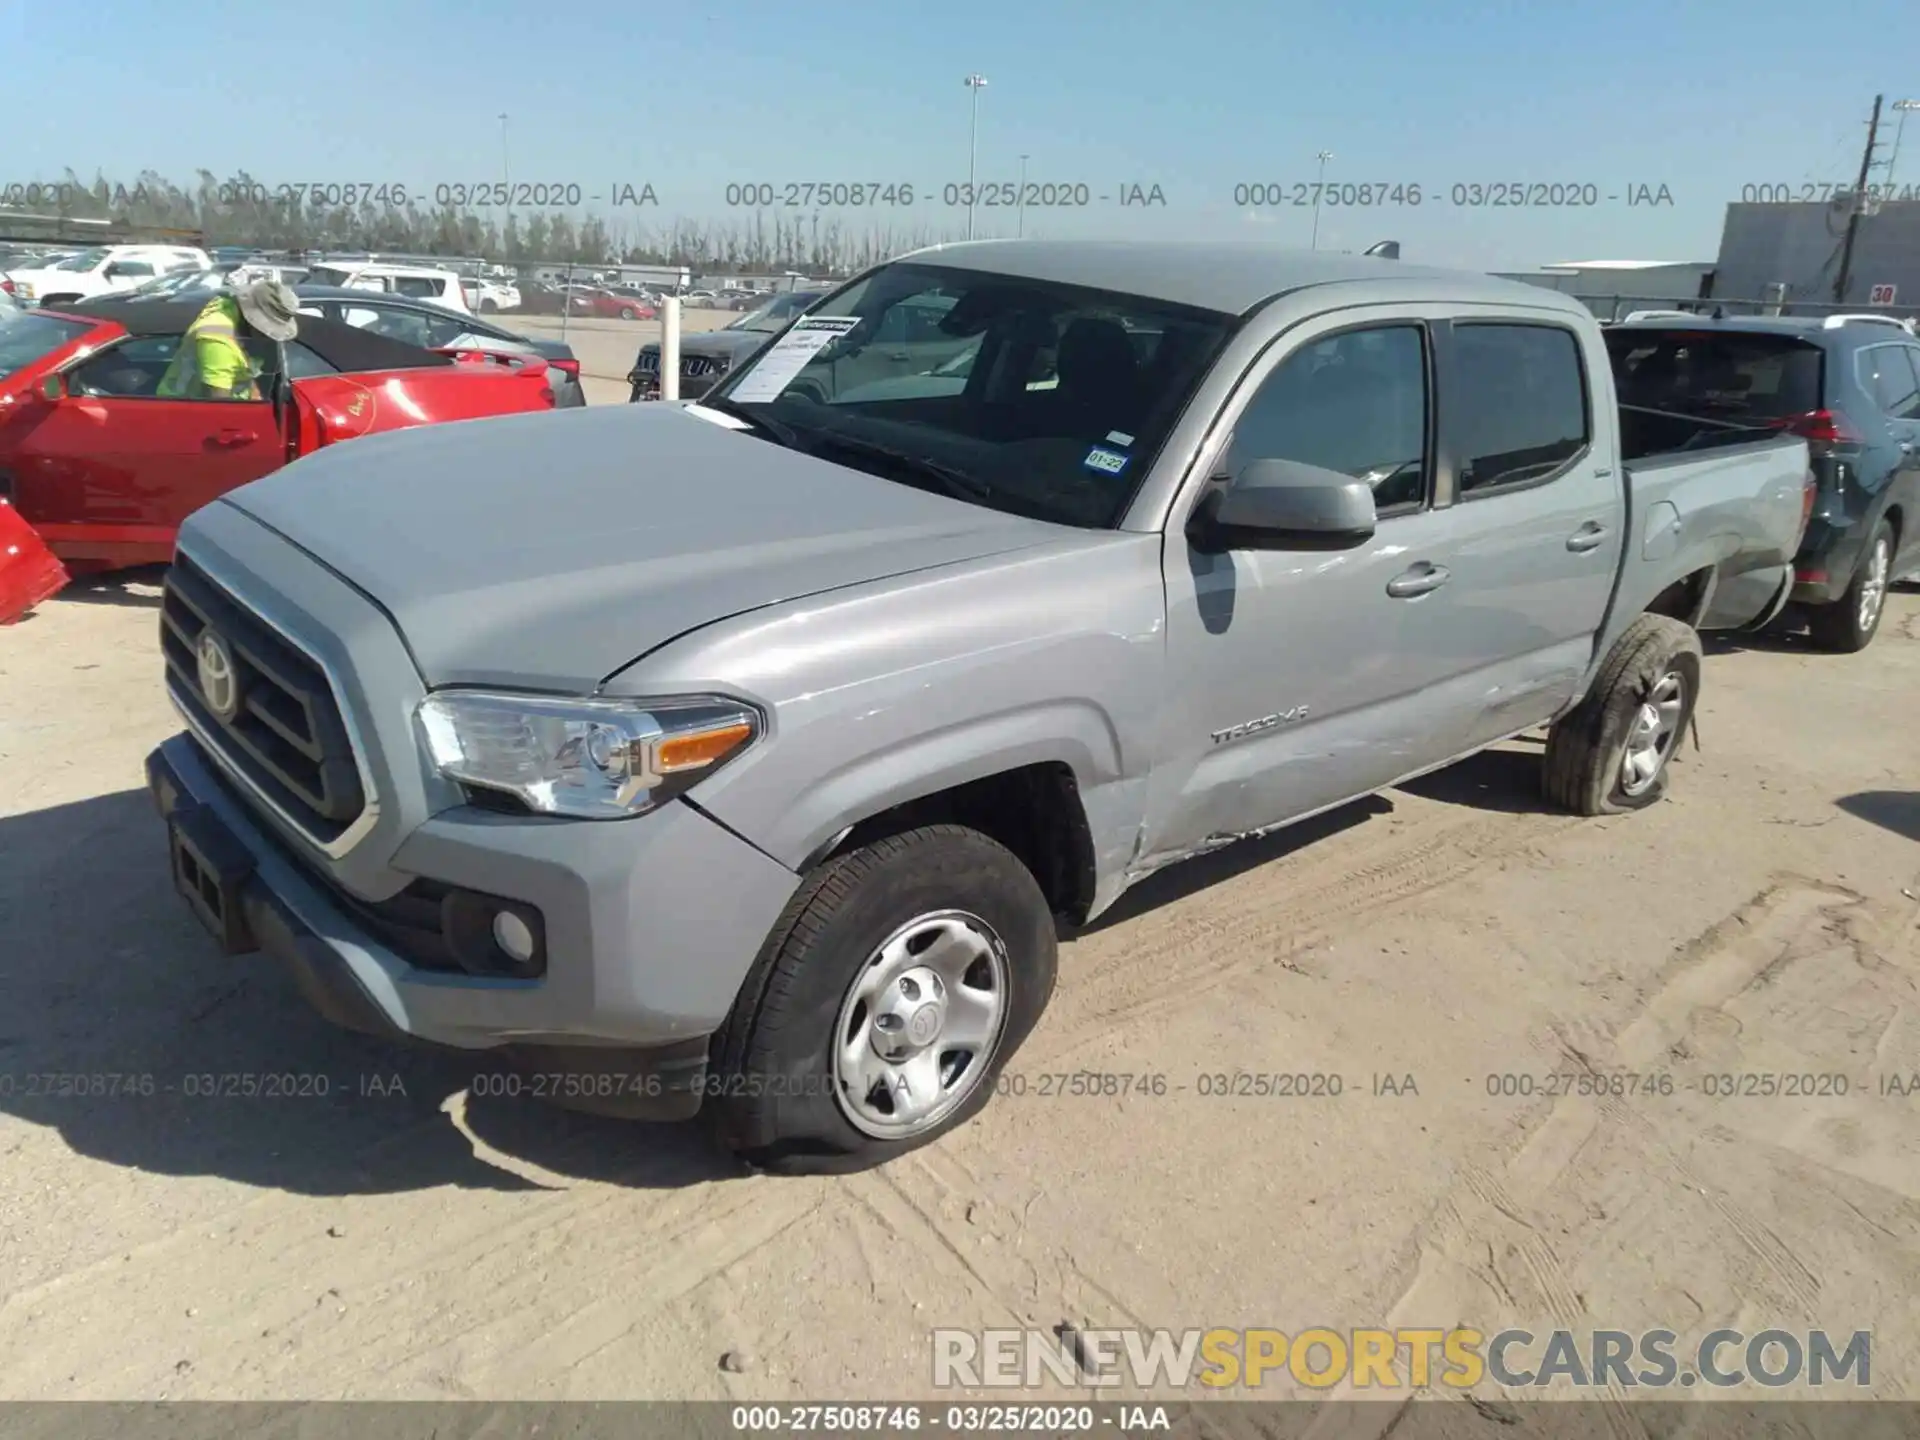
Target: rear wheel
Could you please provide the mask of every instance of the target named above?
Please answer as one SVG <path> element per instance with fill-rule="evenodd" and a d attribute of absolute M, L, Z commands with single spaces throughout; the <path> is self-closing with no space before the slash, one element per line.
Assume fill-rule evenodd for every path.
<path fill-rule="evenodd" d="M 1657 802 L 1666 792 L 1669 764 L 1694 713 L 1702 670 L 1702 645 L 1696 632 L 1683 622 L 1664 616 L 1642 615 L 1629 626 L 1606 659 L 1588 695 L 1551 729 L 1543 765 L 1543 790 L 1551 801 L 1577 813 L 1591 816 L 1640 809 Z"/>
<path fill-rule="evenodd" d="M 1890 524 L 1883 518 L 1875 528 L 1847 590 L 1836 602 L 1808 607 L 1808 626 L 1811 636 L 1821 647 L 1842 653 L 1857 653 L 1871 642 L 1881 622 L 1890 579 L 1893 551 L 1893 533 Z"/>
<path fill-rule="evenodd" d="M 988 1102 L 1001 1066 L 1030 1032 L 1053 992 L 1057 940 L 1050 910 L 1034 877 L 1011 852 L 978 831 L 944 823 L 881 839 L 832 860 L 808 878 L 772 931 L 716 1044 L 707 1105 L 721 1141 L 750 1163 L 780 1173 L 839 1173 L 880 1165 L 964 1123 Z"/>

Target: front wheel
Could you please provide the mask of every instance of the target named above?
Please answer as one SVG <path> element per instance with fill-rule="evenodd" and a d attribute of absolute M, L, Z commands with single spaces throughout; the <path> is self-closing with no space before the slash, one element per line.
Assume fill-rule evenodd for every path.
<path fill-rule="evenodd" d="M 1876 526 L 1848 588 L 1838 600 L 1808 608 L 1808 629 L 1813 640 L 1824 648 L 1841 653 L 1858 653 L 1870 644 L 1880 625 L 1890 578 L 1894 543 L 1891 525 L 1883 518 Z"/>
<path fill-rule="evenodd" d="M 618 312 L 621 319 L 628 321 L 634 321 L 637 317 L 637 312 L 631 307 L 624 307 Z"/>
<path fill-rule="evenodd" d="M 978 831 L 943 823 L 883 838 L 829 861 L 805 881 L 771 932 L 715 1045 L 707 1104 L 721 1142 L 751 1164 L 776 1173 L 842 1173 L 882 1164 L 966 1122 L 988 1102 L 1003 1064 L 1029 1034 L 1053 992 L 1057 945 L 1052 915 L 1035 877 L 1010 851 Z"/>
<path fill-rule="evenodd" d="M 1587 696 L 1551 728 L 1543 764 L 1543 789 L 1548 799 L 1578 814 L 1591 816 L 1640 809 L 1657 802 L 1667 790 L 1669 764 L 1692 718 L 1698 697 L 1703 655 L 1699 634 L 1683 622 L 1665 616 L 1642 615 L 1629 625 L 1604 662 Z"/>

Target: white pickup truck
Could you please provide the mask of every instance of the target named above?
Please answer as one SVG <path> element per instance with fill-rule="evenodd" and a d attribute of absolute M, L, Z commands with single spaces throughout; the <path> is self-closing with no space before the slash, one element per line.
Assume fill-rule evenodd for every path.
<path fill-rule="evenodd" d="M 35 268 L 23 268 L 6 271 L 7 289 L 23 304 L 38 305 L 92 298 L 138 287 L 162 275 L 181 270 L 205 270 L 213 263 L 207 252 L 199 248 L 151 245 L 118 245 L 86 249 Z"/>

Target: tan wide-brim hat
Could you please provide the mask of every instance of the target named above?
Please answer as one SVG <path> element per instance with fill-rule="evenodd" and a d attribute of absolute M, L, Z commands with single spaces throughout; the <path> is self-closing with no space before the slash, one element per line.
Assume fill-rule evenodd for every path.
<path fill-rule="evenodd" d="M 281 342 L 293 340 L 298 332 L 298 297 L 292 288 L 283 282 L 272 278 L 260 278 L 237 291 L 236 299 L 243 316 L 251 327 L 267 338 Z"/>

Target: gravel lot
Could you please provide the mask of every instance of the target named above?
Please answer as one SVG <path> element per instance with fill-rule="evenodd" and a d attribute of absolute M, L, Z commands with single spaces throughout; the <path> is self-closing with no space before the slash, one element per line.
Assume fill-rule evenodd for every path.
<path fill-rule="evenodd" d="M 161 828 L 141 788 L 141 757 L 174 727 L 158 683 L 154 572 L 73 590 L 0 639 L 0 1398 L 894 1398 L 931 1395 L 930 1326 L 1085 1325 L 1606 1327 L 1874 1329 L 1875 1397 L 1920 1396 L 1920 1101 L 1881 1094 L 1882 1077 L 1920 1073 L 1920 809 L 1913 737 L 1920 678 L 1920 596 L 1896 594 L 1877 643 L 1861 657 L 1823 656 L 1791 641 L 1711 649 L 1697 750 L 1683 754 L 1671 800 L 1639 815 L 1585 822 L 1542 809 L 1533 783 L 1537 745 L 1518 742 L 1383 797 L 1159 876 L 1064 951 L 1056 1001 L 1009 1074 L 1025 1085 L 953 1137 L 878 1174 L 790 1182 L 736 1174 L 694 1129 L 631 1126 L 468 1093 L 485 1065 L 402 1051 L 330 1029 L 263 963 L 219 959 L 168 888 Z M 1490 1098 L 1488 1077 L 1589 1070 L 1672 1074 L 1670 1096 Z M 1203 1098 L 1198 1077 L 1229 1071 L 1337 1074 L 1339 1099 Z M 1846 1097 L 1709 1099 L 1700 1077 L 1741 1072 L 1847 1075 Z M 1165 1095 L 1041 1098 L 1041 1075 L 1076 1070 L 1165 1077 Z M 292 1077 L 293 1095 L 208 1097 L 241 1075 Z M 123 1093 L 64 1094 L 44 1076 L 122 1076 Z M 582 330 L 624 355 L 647 328 L 604 322 Z M 1374 1075 L 1411 1078 L 1417 1093 L 1377 1094 Z"/>

